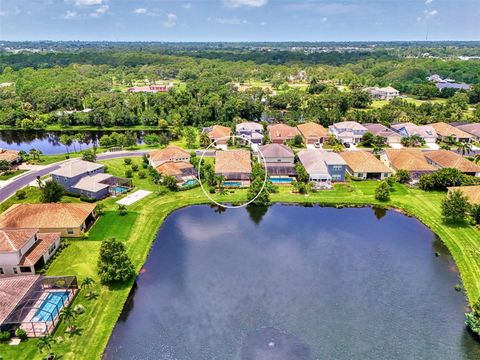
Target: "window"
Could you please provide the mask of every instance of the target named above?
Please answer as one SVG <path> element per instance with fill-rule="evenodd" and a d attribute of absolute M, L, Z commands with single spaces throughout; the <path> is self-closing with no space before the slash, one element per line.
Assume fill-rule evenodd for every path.
<path fill-rule="evenodd" d="M 18 271 L 16 267 L 15 268 L 14 266 L 13 271 L 14 274 L 18 274 Z"/>
<path fill-rule="evenodd" d="M 68 228 L 67 231 L 68 234 L 70 235 L 74 234 L 74 230 L 72 228 Z"/>
<path fill-rule="evenodd" d="M 54 252 L 55 252 L 56 248 L 56 244 L 54 243 L 49 247 L 48 252 L 49 256 L 50 255 Z"/>
<path fill-rule="evenodd" d="M 332 175 L 332 180 L 340 180 L 341 178 L 341 176 L 339 175 Z"/>
<path fill-rule="evenodd" d="M 0 268 L 0 275 L 3 275 L 4 273 L 4 272 L 3 268 Z"/>
<path fill-rule="evenodd" d="M 20 272 L 23 273 L 30 273 L 32 272 L 31 267 L 22 266 L 21 268 L 20 266 Z"/>
<path fill-rule="evenodd" d="M 333 168 L 334 171 L 340 171 L 342 170 L 342 166 L 340 165 L 334 165 Z"/>

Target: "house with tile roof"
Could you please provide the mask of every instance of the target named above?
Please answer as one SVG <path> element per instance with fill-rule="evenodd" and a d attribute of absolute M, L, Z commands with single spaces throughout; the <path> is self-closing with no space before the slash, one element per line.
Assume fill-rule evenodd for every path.
<path fill-rule="evenodd" d="M 0 161 L 6 161 L 11 164 L 18 163 L 22 160 L 21 159 L 19 151 L 15 150 L 5 149 L 0 149 Z"/>
<path fill-rule="evenodd" d="M 392 175 L 392 170 L 388 167 L 371 153 L 366 151 L 346 151 L 339 154 L 344 159 L 347 164 L 347 172 L 352 176 L 362 179 L 371 179 L 382 180 Z"/>
<path fill-rule="evenodd" d="M 262 143 L 264 135 L 264 130 L 263 125 L 255 122 L 244 122 L 236 125 L 236 131 L 235 135 L 237 136 L 236 141 L 242 141 L 238 137 L 244 139 L 243 144 L 255 144 L 259 145 Z"/>
<path fill-rule="evenodd" d="M 330 133 L 334 135 L 340 141 L 345 144 L 356 144 L 360 143 L 362 138 L 364 134 L 368 131 L 367 128 L 357 122 L 353 121 L 345 121 L 343 122 L 336 123 L 328 127 L 329 128 Z"/>
<path fill-rule="evenodd" d="M 480 176 L 480 166 L 469 160 L 457 153 L 449 150 L 445 150 L 441 149 L 441 150 L 428 151 L 422 152 L 427 160 L 427 162 L 439 168 L 452 168 L 456 169 L 465 174 L 478 177 Z"/>
<path fill-rule="evenodd" d="M 401 144 L 401 142 L 402 136 L 397 132 L 381 124 L 377 123 L 372 123 L 374 124 L 363 124 L 364 127 L 368 129 L 366 130 L 376 136 L 378 136 L 384 138 L 387 144 L 391 146 L 393 144 Z"/>
<path fill-rule="evenodd" d="M 322 125 L 312 122 L 296 125 L 303 139 L 305 144 L 313 144 L 317 143 L 320 144 L 324 142 L 328 137 L 328 132 Z"/>
<path fill-rule="evenodd" d="M 470 186 L 465 186 L 449 187 L 448 192 L 457 190 L 459 191 L 468 198 L 468 202 L 473 205 L 480 205 L 480 185 L 474 185 Z"/>
<path fill-rule="evenodd" d="M 472 140 L 476 141 L 480 141 L 480 123 L 471 123 L 467 124 L 463 124 L 457 125 L 455 127 L 471 135 L 472 136 Z"/>
<path fill-rule="evenodd" d="M 340 182 L 345 180 L 347 164 L 343 158 L 337 153 L 316 149 L 308 149 L 306 150 L 302 150 L 297 154 L 300 162 L 302 164 L 309 176 L 309 180 L 319 188 L 326 187 L 330 187 L 332 182 Z"/>
<path fill-rule="evenodd" d="M 56 252 L 60 245 L 60 233 L 39 233 L 38 229 L 0 229 L 0 277 L 18 275 L 33 274 L 44 266 L 51 256 Z"/>
<path fill-rule="evenodd" d="M 272 124 L 268 125 L 267 129 L 271 143 L 283 144 L 290 140 L 293 140 L 296 135 L 301 135 L 298 129 L 285 124 Z"/>
<path fill-rule="evenodd" d="M 228 140 L 231 135 L 231 129 L 228 127 L 223 126 L 219 125 L 212 125 L 214 126 L 204 128 L 203 127 L 202 132 L 207 134 L 211 142 L 215 142 L 215 146 L 219 147 L 219 145 L 223 146 L 227 145 Z"/>
<path fill-rule="evenodd" d="M 81 237 L 85 231 L 87 231 L 96 220 L 95 204 L 89 203 L 57 203 L 27 204 L 24 203 L 20 204 L 15 204 L 10 207 L 0 215 L 0 229 L 22 229 L 35 228 L 41 233 L 60 233 L 62 237 Z"/>
<path fill-rule="evenodd" d="M 215 176 L 223 175 L 227 181 L 238 181 L 245 185 L 249 184 L 251 176 L 252 169 L 250 153 L 249 151 L 241 150 L 226 150 L 222 151 L 217 151 L 215 157 Z"/>
<path fill-rule="evenodd" d="M 448 138 L 452 138 L 455 142 L 463 142 L 470 143 L 472 140 L 472 135 L 462 130 L 447 123 L 443 122 L 438 122 L 430 124 L 435 130 L 437 134 L 439 139 L 444 140 Z"/>
<path fill-rule="evenodd" d="M 157 172 L 163 175 L 175 177 L 180 184 L 191 179 L 196 179 L 196 172 L 193 165 L 190 162 L 191 154 L 185 150 L 176 146 L 170 146 L 164 149 L 151 151 L 149 154 L 149 162 L 151 166 L 155 168 Z"/>
<path fill-rule="evenodd" d="M 295 166 L 294 161 L 295 158 L 294 153 L 287 145 L 281 144 L 267 144 L 259 147 L 259 153 L 258 157 L 259 163 L 263 164 L 263 159 L 264 157 L 267 168 L 267 172 L 270 177 L 274 177 L 283 176 L 291 177 L 296 176 Z"/>
<path fill-rule="evenodd" d="M 378 100 L 391 100 L 399 96 L 400 92 L 396 89 L 390 86 L 386 87 L 370 87 L 365 89 L 372 97 L 373 99 Z"/>
<path fill-rule="evenodd" d="M 405 148 L 403 149 L 385 149 L 383 153 L 379 156 L 381 161 L 395 172 L 399 170 L 404 170 L 408 172 L 412 181 L 416 183 L 421 175 L 428 174 L 435 172 L 438 168 L 428 162 L 422 150 L 418 149 L 411 149 Z"/>
<path fill-rule="evenodd" d="M 410 137 L 414 135 L 418 135 L 420 137 L 425 140 L 426 143 L 435 143 L 438 136 L 434 128 L 430 125 L 417 125 L 409 122 L 407 123 L 391 124 L 391 128 L 398 132 L 398 133 L 404 137 Z"/>

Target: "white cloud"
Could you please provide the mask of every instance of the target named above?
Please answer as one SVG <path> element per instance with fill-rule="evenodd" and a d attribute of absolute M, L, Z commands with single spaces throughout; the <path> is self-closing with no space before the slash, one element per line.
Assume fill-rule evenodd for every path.
<path fill-rule="evenodd" d="M 91 17 L 97 18 L 109 11 L 109 5 L 102 5 L 96 9 L 91 13 L 90 14 Z"/>
<path fill-rule="evenodd" d="M 248 21 L 244 19 L 240 19 L 235 17 L 233 18 L 226 18 L 218 17 L 212 18 L 210 17 L 206 20 L 210 21 L 217 22 L 215 23 L 226 25 L 233 25 L 248 24 Z"/>
<path fill-rule="evenodd" d="M 324 23 L 328 21 L 328 18 L 327 17 L 323 17 L 321 20 L 322 23 Z"/>
<path fill-rule="evenodd" d="M 133 11 L 136 14 L 145 14 L 147 13 L 147 9 L 145 8 L 138 8 Z"/>
<path fill-rule="evenodd" d="M 427 11 L 424 12 L 425 18 L 429 18 L 434 16 L 438 14 L 438 11 L 434 9 L 430 11 L 425 10 Z"/>
<path fill-rule="evenodd" d="M 77 7 L 91 6 L 94 5 L 101 5 L 103 4 L 103 0 L 75 0 L 74 2 Z"/>
<path fill-rule="evenodd" d="M 224 5 L 228 7 L 236 8 L 241 7 L 261 7 L 267 4 L 269 0 L 223 0 Z"/>
<path fill-rule="evenodd" d="M 188 10 L 192 8 L 192 7 L 191 3 L 185 3 L 187 4 L 183 4 L 182 7 L 183 8 Z"/>
<path fill-rule="evenodd" d="M 167 16 L 166 20 L 162 22 L 162 25 L 165 27 L 173 27 L 175 26 L 177 21 L 177 17 L 175 14 L 171 13 L 170 12 Z"/>
<path fill-rule="evenodd" d="M 68 20 L 73 19 L 75 19 L 79 17 L 79 14 L 75 11 L 73 11 L 67 10 L 65 14 L 62 16 L 63 18 Z"/>
<path fill-rule="evenodd" d="M 425 0 L 425 4 L 428 5 L 432 3 L 434 1 L 432 0 Z"/>
<path fill-rule="evenodd" d="M 263 21 L 259 23 L 261 24 L 259 25 L 263 26 L 267 25 L 267 22 L 265 21 Z"/>

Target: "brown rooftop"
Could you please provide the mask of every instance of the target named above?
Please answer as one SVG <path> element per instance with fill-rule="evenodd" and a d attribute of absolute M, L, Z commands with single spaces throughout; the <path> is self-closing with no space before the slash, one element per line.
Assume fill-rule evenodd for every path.
<path fill-rule="evenodd" d="M 215 125 L 211 127 L 212 128 L 208 131 L 208 135 L 210 139 L 212 139 L 216 140 L 221 138 L 230 136 L 232 130 L 228 127 L 223 126 L 219 125 Z"/>
<path fill-rule="evenodd" d="M 187 162 L 182 161 L 176 162 L 170 161 L 166 161 L 168 162 L 164 162 L 156 168 L 157 172 L 169 176 L 178 176 L 182 175 L 182 170 L 189 169 L 193 169 L 193 165 Z"/>
<path fill-rule="evenodd" d="M 471 138 L 472 136 L 466 132 L 462 130 L 444 122 L 437 122 L 439 123 L 434 123 L 430 124 L 440 136 L 445 137 L 451 136 L 459 138 Z"/>
<path fill-rule="evenodd" d="M 480 173 L 480 166 L 470 161 L 459 154 L 452 151 L 441 149 L 443 150 L 439 150 L 429 151 L 424 153 L 425 157 L 435 163 L 444 168 L 453 168 L 457 169 L 462 172 L 467 173 Z"/>
<path fill-rule="evenodd" d="M 390 173 L 393 171 L 384 164 L 371 153 L 366 151 L 344 151 L 346 152 L 339 153 L 346 162 L 348 166 L 353 172 L 358 173 Z"/>
<path fill-rule="evenodd" d="M 190 154 L 185 150 L 177 146 L 170 146 L 164 149 L 151 151 L 149 154 L 150 158 L 156 163 L 159 163 L 163 161 L 169 161 L 183 158 L 190 157 Z"/>
<path fill-rule="evenodd" d="M 297 125 L 297 127 L 300 132 L 303 136 L 305 138 L 318 138 L 327 137 L 328 133 L 326 129 L 321 125 L 316 123 L 310 122 L 306 123 Z"/>
<path fill-rule="evenodd" d="M 448 190 L 451 191 L 457 190 L 461 191 L 464 195 L 468 197 L 468 201 L 472 204 L 480 204 L 480 185 L 476 185 L 474 186 L 467 186 L 449 187 Z"/>
<path fill-rule="evenodd" d="M 287 146 L 283 144 L 266 144 L 268 145 L 259 146 L 259 149 L 265 158 L 289 158 L 287 157 L 293 158 L 294 154 L 292 150 Z"/>
<path fill-rule="evenodd" d="M 21 229 L 17 230 L 13 229 L 2 229 L 0 232 L 0 252 L 14 252 L 19 250 L 37 233 L 38 229 Z"/>
<path fill-rule="evenodd" d="M 300 133 L 298 129 L 285 124 L 272 124 L 274 125 L 269 125 L 268 128 L 269 136 L 272 141 L 276 139 L 280 139 L 284 140 L 293 138 L 294 137 Z"/>
<path fill-rule="evenodd" d="M 18 159 L 19 157 L 19 151 L 6 149 L 0 149 L 0 160 L 3 160 L 8 162 L 12 162 Z"/>
<path fill-rule="evenodd" d="M 251 173 L 252 168 L 251 165 L 250 152 L 243 150 L 228 150 L 226 151 L 217 151 L 215 158 L 215 173 Z"/>
<path fill-rule="evenodd" d="M 393 167 L 397 170 L 404 170 L 412 172 L 417 171 L 435 171 L 436 167 L 428 163 L 422 151 L 418 149 L 386 149 L 385 152 L 389 160 Z"/>
<path fill-rule="evenodd" d="M 60 233 L 38 233 L 38 239 L 36 243 L 26 252 L 18 266 L 32 266 L 36 264 L 39 260 L 48 250 L 51 245 L 58 241 L 60 237 Z"/>
<path fill-rule="evenodd" d="M 24 276 L 16 276 L 4 278 L 0 278 L 0 325 L 5 321 L 15 308 L 22 300 L 27 293 L 35 284 L 41 275 L 26 275 Z"/>
<path fill-rule="evenodd" d="M 45 204 L 17 204 L 13 205 L 0 215 L 0 227 L 14 229 L 23 228 L 75 228 L 80 227 L 94 210 L 96 205 L 91 203 L 49 203 Z"/>

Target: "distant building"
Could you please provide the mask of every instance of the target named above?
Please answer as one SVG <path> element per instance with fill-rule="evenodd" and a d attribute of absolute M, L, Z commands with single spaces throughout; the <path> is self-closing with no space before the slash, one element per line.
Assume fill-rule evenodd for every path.
<path fill-rule="evenodd" d="M 0 229 L 0 277 L 6 276 L 32 274 L 41 269 L 60 246 L 60 233 L 39 233 L 37 229 Z"/>
<path fill-rule="evenodd" d="M 473 140 L 478 141 L 480 141 L 480 123 L 472 123 L 468 124 L 458 125 L 455 127 L 471 135 Z"/>
<path fill-rule="evenodd" d="M 128 91 L 132 93 L 140 93 L 138 92 L 149 93 L 168 92 L 169 88 L 169 86 L 165 85 L 152 85 L 148 86 L 134 86 L 129 88 Z"/>
<path fill-rule="evenodd" d="M 305 150 L 301 150 L 298 154 L 299 159 L 309 176 L 309 180 L 314 183 L 318 187 L 330 187 L 332 182 L 340 182 L 345 180 L 345 176 L 347 164 L 343 158 L 339 154 L 322 150 L 312 150 L 309 149 Z"/>
<path fill-rule="evenodd" d="M 427 151 L 423 153 L 428 163 L 433 165 L 440 169 L 443 168 L 453 168 L 458 170 L 464 174 L 477 177 L 480 177 L 480 165 L 475 164 L 474 162 L 470 161 L 459 154 L 449 150 L 442 150 Z"/>
<path fill-rule="evenodd" d="M 380 156 L 380 160 L 389 167 L 395 171 L 404 170 L 408 172 L 412 181 L 416 183 L 421 175 L 428 174 L 435 172 L 438 168 L 428 162 L 423 153 L 420 149 L 385 149 L 384 153 Z"/>
<path fill-rule="evenodd" d="M 6 161 L 11 164 L 18 163 L 21 161 L 21 157 L 19 151 L 16 150 L 0 149 L 0 160 Z"/>
<path fill-rule="evenodd" d="M 270 140 L 272 143 L 283 144 L 287 141 L 292 140 L 295 136 L 300 134 L 297 128 L 284 124 L 272 124 L 267 127 Z"/>
<path fill-rule="evenodd" d="M 466 142 L 468 143 L 472 141 L 472 135 L 462 130 L 447 123 L 443 122 L 439 122 L 430 124 L 435 130 L 438 136 L 442 141 L 450 137 L 454 139 L 457 142 Z"/>
<path fill-rule="evenodd" d="M 435 143 L 438 136 L 435 130 L 432 126 L 428 125 L 417 125 L 410 122 L 406 123 L 392 124 L 391 128 L 395 130 L 404 137 L 410 137 L 413 135 L 417 135 L 423 139 L 427 143 Z"/>
<path fill-rule="evenodd" d="M 250 181 L 252 169 L 251 163 L 250 152 L 243 150 L 227 150 L 225 151 L 217 151 L 215 159 L 215 175 L 224 175 L 227 181 L 237 181 L 242 183 L 242 185 L 248 185 Z"/>
<path fill-rule="evenodd" d="M 226 145 L 231 135 L 231 129 L 228 127 L 223 126 L 219 125 L 213 125 L 215 126 L 207 127 L 202 129 L 202 132 L 207 134 L 211 142 L 215 142 L 215 146 L 224 145 Z"/>
<path fill-rule="evenodd" d="M 435 84 L 437 88 L 441 91 L 444 89 L 449 89 L 464 90 L 468 90 L 472 87 L 471 86 L 465 83 L 456 83 L 444 82 L 442 83 L 437 83 Z"/>
<path fill-rule="evenodd" d="M 387 144 L 391 145 L 394 144 L 400 144 L 401 142 L 402 137 L 398 132 L 394 131 L 383 125 L 378 123 L 376 124 L 362 124 L 367 128 L 368 132 L 372 133 L 373 135 L 381 137 L 385 139 Z"/>
<path fill-rule="evenodd" d="M 264 130 L 262 125 L 258 123 L 254 122 L 244 122 L 236 125 L 236 132 L 235 134 L 237 138 L 236 140 L 240 140 L 238 138 L 244 139 L 244 143 L 261 144 L 264 136 L 263 133 Z"/>
<path fill-rule="evenodd" d="M 342 122 L 336 123 L 328 127 L 331 133 L 336 136 L 338 140 L 345 144 L 345 143 L 352 144 L 356 144 L 360 143 L 363 135 L 368 131 L 367 128 L 357 122 L 353 121 L 346 121 Z"/>
<path fill-rule="evenodd" d="M 294 154 L 292 150 L 287 146 L 283 144 L 268 144 L 260 147 L 259 146 L 259 150 L 265 159 L 266 167 L 267 165 L 267 172 L 269 176 L 287 176 L 291 177 L 296 175 L 295 167 L 294 162 Z M 263 159 L 259 154 L 259 162 L 263 165 Z"/>
<path fill-rule="evenodd" d="M 307 122 L 309 123 L 299 124 L 297 127 L 301 134 L 305 144 L 309 144 L 322 143 L 328 138 L 328 132 L 322 125 L 311 122 Z"/>
<path fill-rule="evenodd" d="M 362 179 L 371 179 L 382 180 L 388 177 L 392 174 L 392 170 L 388 167 L 371 153 L 366 151 L 347 151 L 340 153 L 341 157 L 347 162 L 347 172 L 352 176 Z"/>
<path fill-rule="evenodd" d="M 365 90 L 369 93 L 370 93 L 373 99 L 378 100 L 391 100 L 399 96 L 400 92 L 396 89 L 390 86 L 386 87 L 370 87 L 366 89 Z"/>
<path fill-rule="evenodd" d="M 149 154 L 149 164 L 156 169 L 158 173 L 168 176 L 172 176 L 176 178 L 178 182 L 183 183 L 189 180 L 196 179 L 196 172 L 193 166 L 190 162 L 190 153 L 179 147 L 175 146 L 170 146 L 164 149 L 151 151 Z"/>

